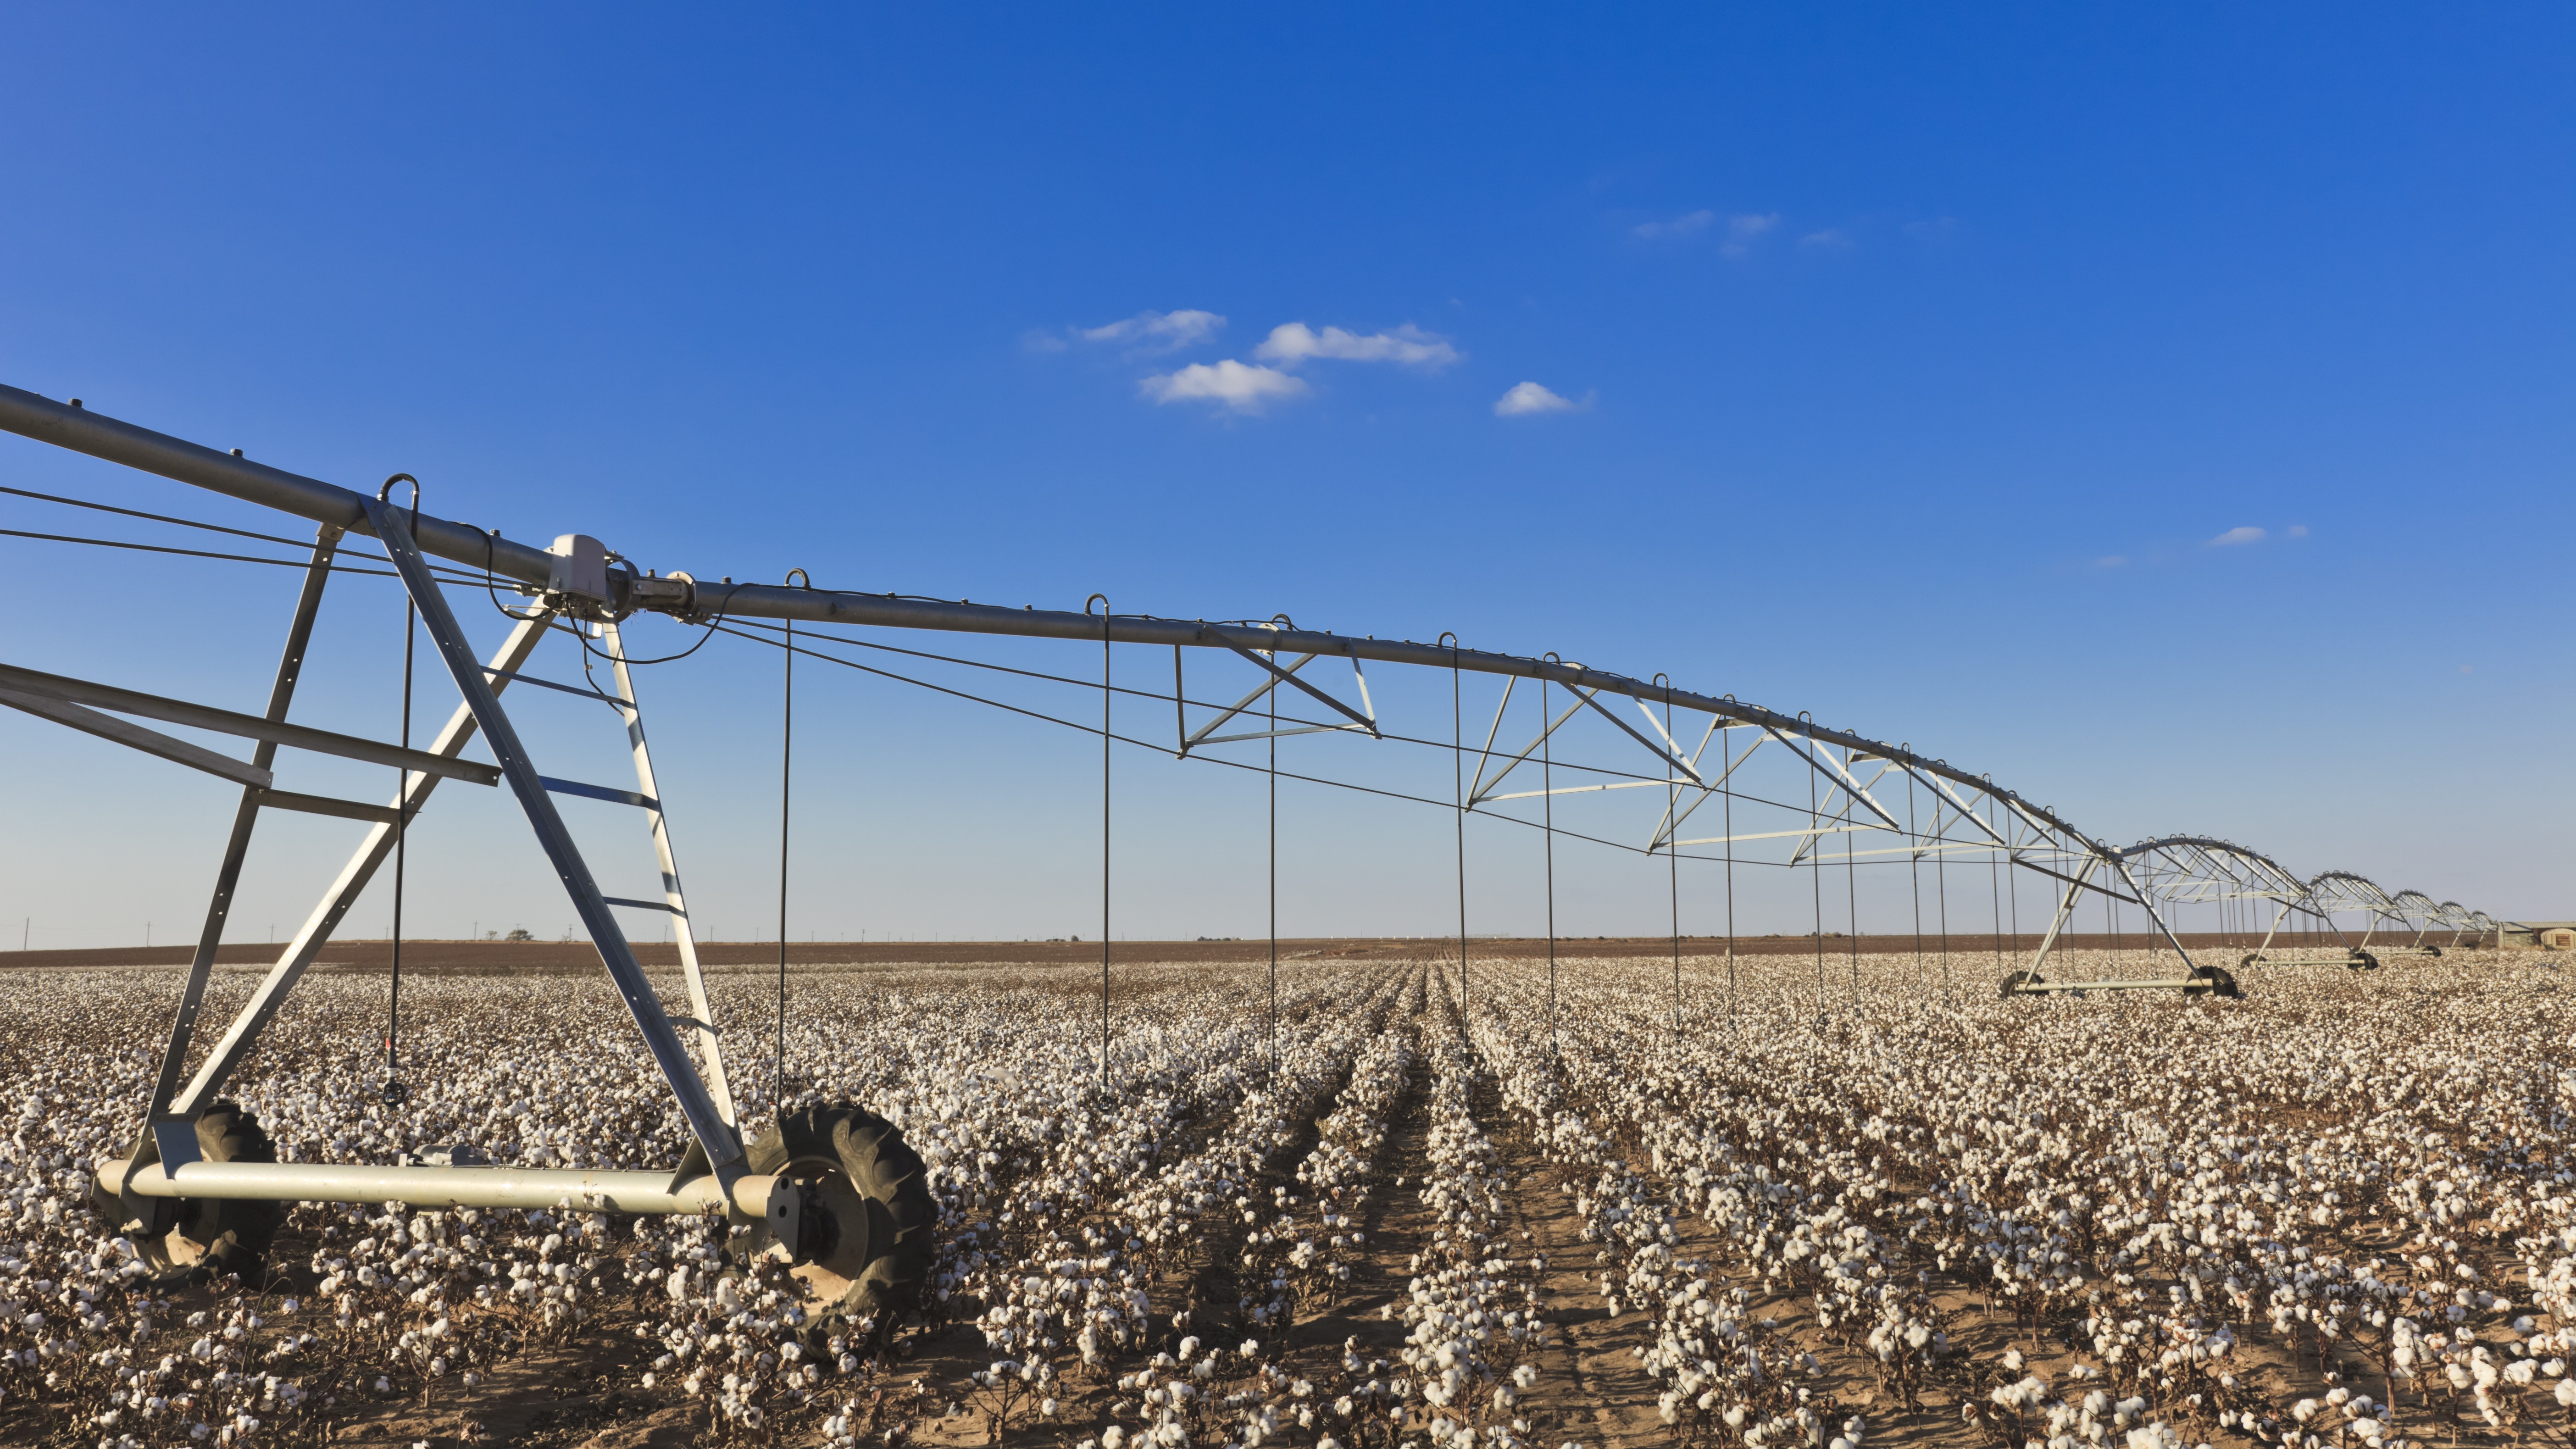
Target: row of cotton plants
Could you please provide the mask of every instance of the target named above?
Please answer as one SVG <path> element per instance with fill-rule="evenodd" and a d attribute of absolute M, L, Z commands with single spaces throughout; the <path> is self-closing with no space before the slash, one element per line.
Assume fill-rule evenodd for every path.
<path fill-rule="evenodd" d="M 1043 967 L 805 973 L 794 981 L 779 1072 L 772 983 L 718 980 L 744 1129 L 756 1137 L 783 1106 L 855 1102 L 903 1131 L 940 1217 L 920 1300 L 869 1318 L 817 1320 L 777 1263 L 748 1259 L 721 1221 L 361 1205 L 293 1206 L 257 1273 L 165 1282 L 90 1204 L 95 1163 L 128 1152 L 178 985 L 172 972 L 0 974 L 0 1071 L 14 1115 L 0 1149 L 0 1441 L 128 1445 L 299 1443 L 430 1414 L 470 1422 L 551 1387 L 531 1365 L 590 1355 L 611 1368 L 600 1412 L 672 1416 L 720 1443 L 894 1442 L 932 1432 L 1119 1449 L 1282 1444 L 1354 1449 L 1557 1443 L 1598 1411 L 1700 1443 L 2423 1444 L 2576 1441 L 2576 1025 L 2563 974 L 2537 953 L 2455 952 L 2371 971 L 2256 965 L 2243 1000 L 2108 990 L 1999 999 L 1989 957 L 1692 958 L 1680 972 L 1633 960 L 1532 963 L 1284 963 L 1276 1002 L 1253 970 L 1120 966 L 1104 1063 L 1097 981 Z M 529 1167 L 669 1168 L 686 1130 L 613 990 L 587 977 L 421 979 L 403 992 L 404 1097 L 383 1094 L 384 979 L 319 972 L 301 985 L 231 1090 L 288 1161 L 474 1160 Z M 1648 1387 L 1628 1406 L 1551 1358 L 1546 1253 L 1519 1230 L 1566 1212 L 1588 1255 L 1582 1342 L 1634 1353 Z M 2045 974 L 2075 983 L 2178 975 L 2172 953 L 2059 953 Z M 207 1011 L 220 1020 L 250 983 L 224 972 Z"/>
<path fill-rule="evenodd" d="M 1237 1270 L 1242 1289 L 1239 1307 L 1247 1324 L 1258 1332 L 1339 1300 L 1353 1280 L 1355 1265 L 1370 1251 L 1364 1222 L 1377 1192 L 1392 1114 L 1418 1059 L 1417 1032 L 1406 1025 L 1421 1017 L 1427 985 L 1425 973 L 1410 973 L 1392 1024 L 1363 1046 L 1335 1109 L 1316 1124 L 1316 1145 L 1295 1168 L 1292 1181 L 1274 1185 L 1266 1219 L 1246 1232 Z"/>
<path fill-rule="evenodd" d="M 1804 1294 L 1819 1330 L 1869 1329 L 1861 1346 L 1883 1364 L 1944 1343 L 1937 1288 L 1967 1289 L 2032 1348 L 2045 1333 L 2092 1350 L 2054 1382 L 2016 1349 L 1939 1373 L 1945 1388 L 1994 1433 L 2093 1443 L 2115 1433 L 2209 1432 L 2270 1442 L 2334 1432 L 2352 1443 L 2401 1443 L 2410 1414 L 2429 1433 L 2567 1422 L 2568 1157 L 2569 1039 L 2539 972 L 2483 983 L 2450 975 L 2475 963 L 2449 958 L 2376 975 L 2283 972 L 2272 995 L 2232 1004 L 2100 992 L 2081 999 L 1998 1001 L 1901 988 L 1913 963 L 1873 959 L 1850 994 L 1838 960 L 1822 981 L 1776 967 L 1725 999 L 1700 976 L 1675 1033 L 1671 989 L 1639 985 L 1633 967 L 1582 967 L 1563 985 L 1554 1062 L 1535 1068 L 1548 1038 L 1525 1028 L 1544 1000 L 1528 982 L 1490 992 L 1488 1049 L 1521 1065 L 1538 1138 L 1570 1163 L 1612 1156 L 1567 1101 L 1650 1155 L 1657 1179 L 1726 1241 L 1743 1283 Z M 1605 1242 L 1637 1220 L 1613 1173 L 1595 1180 Z M 1652 1286 L 1660 1256 L 1640 1242 L 1627 1250 L 1632 1282 Z M 2308 1134 L 2283 1131 L 2283 1110 L 2325 1119 Z M 2100 975 L 2143 973 L 2134 961 L 2079 963 Z M 2312 1040 L 2308 1026 L 2336 1019 L 2338 1035 Z"/>

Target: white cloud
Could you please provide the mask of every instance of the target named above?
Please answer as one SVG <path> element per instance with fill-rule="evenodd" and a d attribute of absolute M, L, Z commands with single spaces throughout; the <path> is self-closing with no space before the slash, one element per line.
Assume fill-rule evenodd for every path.
<path fill-rule="evenodd" d="M 1730 217 L 1727 226 L 1727 238 L 1720 246 L 1721 254 L 1730 257 L 1741 257 L 1749 253 L 1752 242 L 1775 227 L 1780 219 L 1779 214 L 1744 214 Z"/>
<path fill-rule="evenodd" d="M 1523 381 L 1510 388 L 1493 406 L 1494 414 L 1499 417 L 1509 417 L 1582 410 L 1590 406 L 1590 397 L 1579 403 L 1568 399 L 1533 381 Z"/>
<path fill-rule="evenodd" d="M 1459 360 L 1461 355 L 1447 339 L 1407 324 L 1385 332 L 1362 335 L 1329 325 L 1319 333 L 1300 321 L 1275 327 L 1267 339 L 1254 350 L 1254 356 L 1290 369 L 1311 358 L 1372 362 L 1385 361 L 1436 370 Z"/>
<path fill-rule="evenodd" d="M 1827 228 L 1804 235 L 1799 241 L 1802 246 L 1836 249 L 1847 249 L 1854 245 L 1851 236 L 1837 228 Z"/>
<path fill-rule="evenodd" d="M 2308 528 L 2302 524 L 2295 524 L 2288 527 L 2285 531 L 2285 536 L 2291 538 L 2302 538 L 2308 535 Z"/>
<path fill-rule="evenodd" d="M 1094 328 L 1078 329 L 1082 340 L 1099 343 L 1136 343 L 1143 351 L 1164 352 L 1182 349 L 1211 337 L 1226 324 L 1226 317 L 1205 310 L 1185 309 L 1168 312 L 1144 311 L 1132 317 Z"/>
<path fill-rule="evenodd" d="M 2268 535 L 2265 529 L 2253 526 L 2237 526 L 2207 541 L 2210 546 L 2233 546 L 2254 544 L 2263 541 Z"/>
<path fill-rule="evenodd" d="M 2099 557 L 2094 562 L 2095 567 L 2108 569 L 2123 567 L 2129 562 L 2127 556 L 2115 555 Z"/>
<path fill-rule="evenodd" d="M 1139 391 L 1156 402 L 1210 401 L 1242 413 L 1259 413 L 1267 402 L 1297 397 L 1309 389 L 1303 380 L 1272 368 L 1245 364 L 1231 358 L 1212 364 L 1190 364 L 1171 373 L 1142 378 Z"/>
<path fill-rule="evenodd" d="M 1653 240 L 1690 235 L 1708 228 L 1716 219 L 1713 211 L 1703 209 L 1686 214 L 1668 221 L 1647 222 L 1631 228 L 1632 235 L 1645 240 Z"/>

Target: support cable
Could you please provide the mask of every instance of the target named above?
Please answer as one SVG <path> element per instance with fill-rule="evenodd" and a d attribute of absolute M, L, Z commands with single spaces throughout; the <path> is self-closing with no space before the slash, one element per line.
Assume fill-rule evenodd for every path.
<path fill-rule="evenodd" d="M 307 561 L 225 553 L 167 546 L 11 529 L 0 529 L 0 536 L 199 558 L 286 567 L 309 568 Z M 336 563 L 328 566 L 330 572 L 391 578 L 400 576 L 390 570 L 377 570 Z M 448 578 L 439 582 L 464 585 L 473 583 L 471 576 L 462 579 Z"/>
<path fill-rule="evenodd" d="M 823 652 L 802 643 L 794 646 L 802 655 L 968 702 L 1084 733 L 1102 734 L 1101 726 L 1076 721 Z M 1437 799 L 1321 776 L 1282 770 L 1281 778 L 1437 808 Z M 1561 833 L 1583 842 L 1633 854 L 1650 854 L 1649 848 L 1570 830 Z M 747 621 L 733 619 L 717 631 L 770 647 L 783 647 L 777 638 L 738 627 Z M 1184 757 L 1189 760 L 1260 773 L 1264 767 L 1195 750 Z M 1759 796 L 1720 789 L 1711 793 L 1724 796 L 1730 809 L 1734 798 L 1742 798 L 1751 803 L 1793 809 L 1790 805 Z M 1174 752 L 1166 745 L 1133 736 L 1113 735 L 1114 740 L 1169 756 Z M 1508 814 L 1496 813 L 1489 818 L 1526 828 L 1540 828 L 1536 823 Z M 1592 766 L 1568 766 L 1594 773 L 1620 775 L 1626 773 Z M 1756 859 L 1742 864 L 1775 868 L 1794 868 Z M 1115 693 L 1143 693 L 1160 703 L 1166 696 L 1121 689 Z M 1715 861 L 1722 858 L 1693 854 L 1683 858 Z M 1296 717 L 1282 714 L 1282 721 L 1293 723 Z M 1385 739 L 1412 743 L 1390 734 Z"/>

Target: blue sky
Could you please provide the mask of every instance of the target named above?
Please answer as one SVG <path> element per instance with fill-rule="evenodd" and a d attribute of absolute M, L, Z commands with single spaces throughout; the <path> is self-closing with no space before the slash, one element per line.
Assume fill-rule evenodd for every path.
<path fill-rule="evenodd" d="M 1258 618 L 1568 657 L 1798 711 L 1974 765 L 2112 840 L 2191 829 L 2518 915 L 2569 916 L 2567 718 L 2571 39 L 2560 7 L 1775 8 L 1302 10 L 793 9 L 21 10 L 0 121 L 13 140 L 11 205 L 0 213 L 0 380 L 351 486 L 416 472 L 431 510 L 539 540 L 577 528 L 659 568 L 1069 608 L 1100 589 L 1124 612 Z M 1087 748 L 898 689 L 815 680 L 796 933 L 1086 934 L 1095 846 Z M 37 944 L 105 944 L 192 931 L 230 804 L 224 788 L 11 715 L 0 736 L 19 774 L 0 851 L 0 915 L 37 918 Z M 0 539 L 14 582 L 5 658 L 255 709 L 292 593 L 282 573 Z M 774 889 L 776 656 L 726 641 L 647 682 L 703 919 L 748 935 Z M 1259 932 L 1258 800 L 1138 760 L 1120 848 L 1136 935 Z M 1293 790 L 1283 806 L 1283 929 L 1440 931 L 1446 818 L 1403 823 Z M 569 921 L 508 814 L 478 801 L 423 827 L 412 907 L 419 930 Z M 388 729 L 395 598 L 361 579 L 335 592 L 301 718 Z M 0 483 L 238 522 L 249 509 L 2 438 Z M 298 918 L 348 830 L 299 820 L 263 835 L 243 919 Z M 1559 875 L 1566 930 L 1658 930 L 1662 906 L 1633 859 L 1574 854 Z M 0 497 L 0 527 L 184 540 Z M 1492 867 L 1496 929 L 1531 926 L 1518 857 Z"/>

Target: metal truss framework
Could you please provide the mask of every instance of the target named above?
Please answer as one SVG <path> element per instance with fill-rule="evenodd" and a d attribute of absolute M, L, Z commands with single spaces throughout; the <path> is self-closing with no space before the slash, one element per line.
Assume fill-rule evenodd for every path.
<path fill-rule="evenodd" d="M 235 780 L 245 791 L 135 1164 L 194 1156 L 189 1121 L 206 1106 L 442 777 L 508 786 L 550 859 L 693 1130 L 692 1162 L 732 1192 L 743 1169 L 738 1128 L 618 627 L 639 611 L 740 633 L 756 620 L 1171 647 L 1175 665 L 1170 696 L 1175 723 L 1170 755 L 1224 761 L 1223 745 L 1303 734 L 1429 745 L 1455 753 L 1459 798 L 1426 803 L 1570 834 L 1555 812 L 1638 802 L 1632 843 L 1585 835 L 1651 856 L 1806 869 L 1820 881 L 1831 866 L 1900 865 L 1918 873 L 1981 860 L 2047 881 L 2057 905 L 2025 973 L 2031 986 L 2084 900 L 2138 908 L 2185 969 L 2181 979 L 2094 984 L 2210 989 L 2172 921 L 2181 908 L 2270 906 L 2264 946 L 2287 920 L 2314 921 L 2359 952 L 2381 926 L 2461 934 L 2493 928 L 2485 915 L 2335 871 L 2304 882 L 2265 855 L 2215 838 L 2172 835 L 2116 849 L 1985 775 L 1813 719 L 1566 662 L 1295 628 L 1289 621 L 1221 623 L 989 606 L 801 587 L 723 584 L 605 564 L 596 541 L 570 534 L 546 550 L 42 398 L 0 386 L 0 428 L 312 520 L 321 530 L 266 716 L 243 716 L 0 665 L 0 702 Z M 413 752 L 283 722 L 331 556 L 345 533 L 378 539 L 464 701 L 428 750 Z M 369 821 L 365 842 L 186 1089 L 177 1083 L 252 823 L 260 807 L 299 809 Z M 513 679 L 603 701 L 619 711 L 638 773 L 634 792 L 540 776 L 498 701 Z M 1503 680 L 1481 742 L 1400 736 L 1372 701 L 1364 660 Z M 665 888 L 662 902 L 603 896 L 556 812 L 554 795 L 586 797 L 646 810 Z M 395 803 L 384 807 L 277 792 L 269 766 L 279 744 L 371 759 L 404 770 Z M 475 655 L 443 596 L 433 556 L 542 600 L 487 664 Z M 693 1017 L 666 1014 L 612 913 L 616 908 L 665 911 L 675 922 Z M 615 694 L 526 678 L 521 667 L 549 629 L 594 630 L 615 665 Z M 249 736 L 261 742 L 248 765 L 100 713 L 102 709 Z M 1183 656 L 1194 648 L 1251 671 L 1248 691 L 1227 703 L 1190 700 Z M 801 627 L 788 646 L 888 647 Z M 1348 697 L 1321 682 L 1325 658 L 1349 661 Z M 1329 716 L 1314 720 L 1280 712 L 1283 689 Z M 457 758 L 479 733 L 499 767 Z M 1537 720 L 1525 744 L 1513 720 L 1516 695 Z M 2358 912 L 2365 922 L 2357 944 L 2335 922 Z M 1582 731 L 1580 759 L 1562 754 Z"/>

